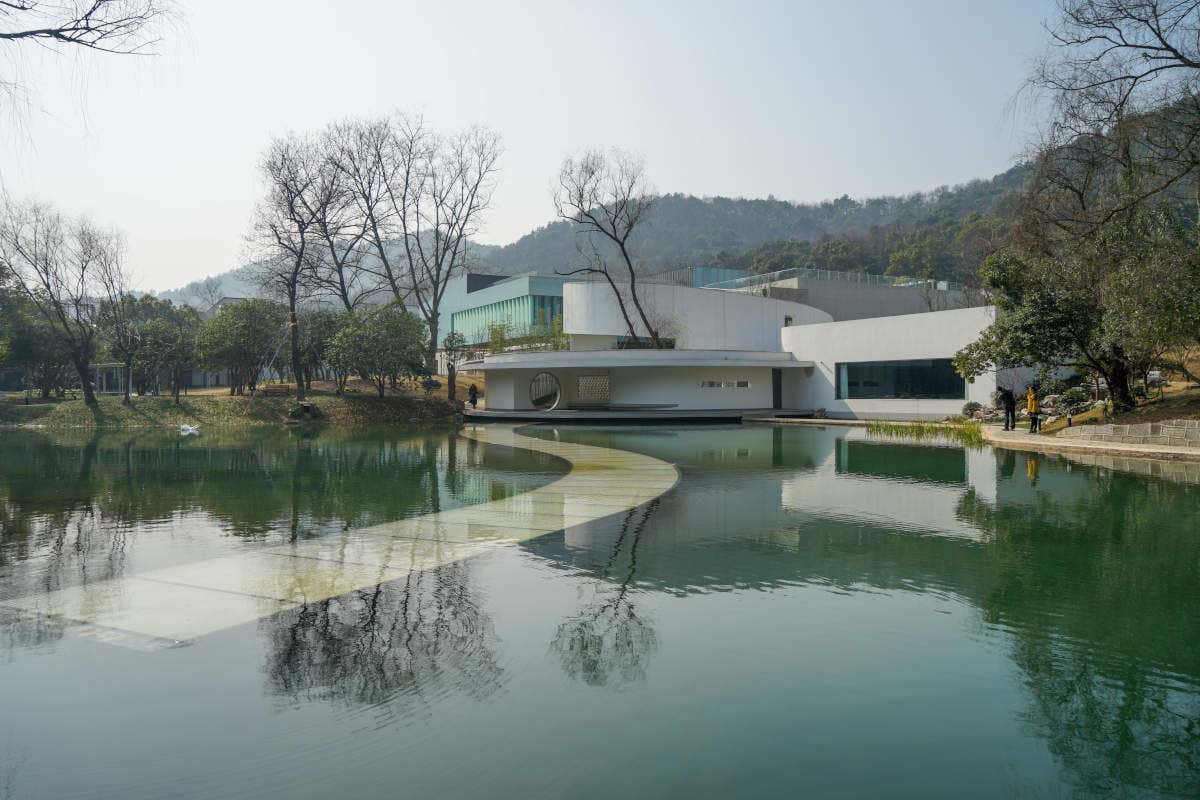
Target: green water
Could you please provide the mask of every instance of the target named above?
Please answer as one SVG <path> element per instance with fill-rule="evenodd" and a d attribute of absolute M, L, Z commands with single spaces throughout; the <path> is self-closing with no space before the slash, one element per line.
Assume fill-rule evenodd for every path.
<path fill-rule="evenodd" d="M 201 637 L 184 647 L 141 653 L 80 636 L 53 619 L 0 611 L 0 798 L 661 797 L 1147 798 L 1200 796 L 1200 487 L 1083 466 L 1058 458 L 868 439 L 861 430 L 745 427 L 527 429 L 526 433 L 646 453 L 678 465 L 682 480 L 669 493 L 635 510 Z M 63 440 L 0 430 L 0 601 L 504 497 L 553 481 L 567 464 L 532 452 L 478 444 L 451 434 L 257 435 Z"/>

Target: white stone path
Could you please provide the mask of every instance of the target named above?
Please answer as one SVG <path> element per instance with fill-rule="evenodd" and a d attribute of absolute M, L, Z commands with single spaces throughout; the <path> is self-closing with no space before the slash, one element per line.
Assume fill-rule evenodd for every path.
<path fill-rule="evenodd" d="M 563 458 L 572 464 L 568 474 L 544 486 L 508 498 L 284 545 L 271 545 L 252 551 L 4 601 L 0 607 L 49 617 L 71 625 L 72 632 L 130 648 L 152 650 L 182 644 L 206 634 L 250 622 L 278 612 L 372 586 L 518 542 L 630 510 L 670 490 L 679 478 L 674 465 L 642 454 L 523 436 L 507 426 L 479 426 L 466 428 L 461 434 L 485 444 L 522 448 Z"/>

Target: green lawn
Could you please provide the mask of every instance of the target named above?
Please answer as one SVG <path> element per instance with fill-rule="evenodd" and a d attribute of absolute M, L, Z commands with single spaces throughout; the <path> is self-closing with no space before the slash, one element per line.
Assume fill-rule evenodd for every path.
<path fill-rule="evenodd" d="M 215 394 L 182 397 L 178 405 L 169 397 L 136 397 L 126 406 L 119 397 L 101 396 L 97 408 L 89 409 L 80 399 L 27 405 L 0 401 L 0 423 L 37 425 L 49 428 L 140 428 L 173 427 L 183 424 L 227 427 L 282 424 L 292 421 L 298 403 L 292 396 L 271 393 L 252 398 Z M 407 396 L 374 397 L 366 395 L 348 395 L 344 397 L 321 393 L 309 397 L 325 423 L 342 426 L 385 425 L 413 426 L 452 422 L 458 419 L 457 409 L 444 399 Z"/>

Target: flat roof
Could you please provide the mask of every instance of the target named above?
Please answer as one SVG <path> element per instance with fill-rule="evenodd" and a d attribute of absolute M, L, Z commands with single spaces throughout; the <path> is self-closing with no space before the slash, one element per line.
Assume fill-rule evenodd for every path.
<path fill-rule="evenodd" d="M 497 370 L 512 369 L 610 368 L 639 367 L 735 367 L 796 368 L 813 366 L 813 361 L 799 361 L 790 352 L 723 350 L 675 350 L 629 349 L 625 350 L 533 351 L 486 355 L 482 362 L 474 362 L 463 366 L 468 369 Z"/>

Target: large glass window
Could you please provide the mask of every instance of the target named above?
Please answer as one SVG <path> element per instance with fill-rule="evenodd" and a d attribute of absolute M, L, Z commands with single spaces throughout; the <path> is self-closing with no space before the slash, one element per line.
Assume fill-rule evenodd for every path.
<path fill-rule="evenodd" d="M 954 369 L 950 359 L 927 359 L 919 360 L 837 363 L 837 398 L 844 399 L 966 399 L 966 382 Z"/>

